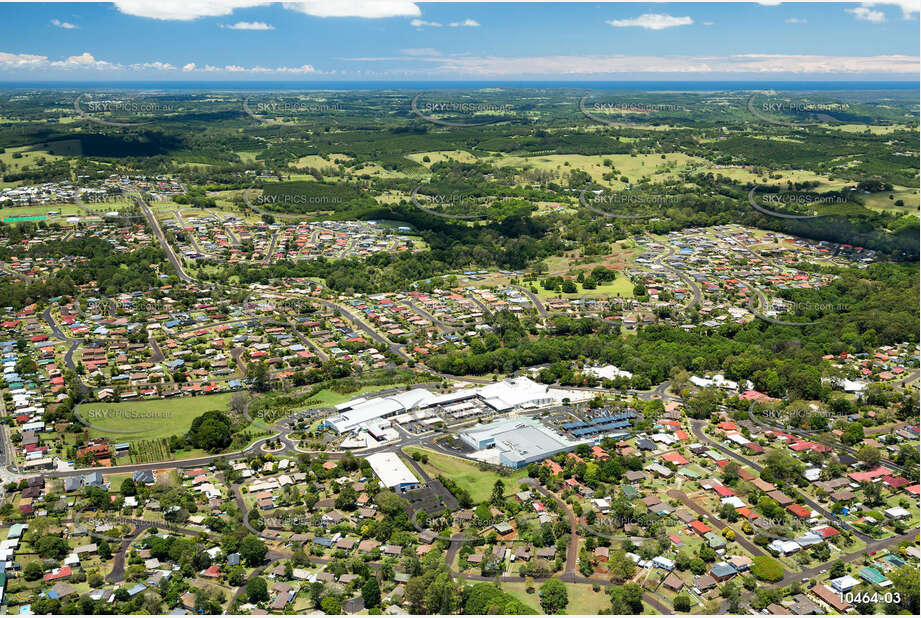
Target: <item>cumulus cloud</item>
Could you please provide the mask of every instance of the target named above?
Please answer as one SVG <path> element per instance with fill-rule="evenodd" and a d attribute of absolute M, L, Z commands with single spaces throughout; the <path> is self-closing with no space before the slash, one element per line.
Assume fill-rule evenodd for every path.
<path fill-rule="evenodd" d="M 854 14 L 856 19 L 878 24 L 886 21 L 885 14 L 881 11 L 874 10 L 865 6 L 861 6 L 851 9 L 845 9 L 845 11 Z"/>
<path fill-rule="evenodd" d="M 905 20 L 911 19 L 913 13 L 917 13 L 921 12 L 921 0 L 869 0 L 862 3 L 862 6 L 867 7 L 886 5 L 890 5 L 895 6 L 901 9 L 903 16 Z"/>
<path fill-rule="evenodd" d="M 460 22 L 451 22 L 449 25 L 452 27 L 478 27 L 481 25 L 476 21 L 472 19 L 468 18 Z"/>
<path fill-rule="evenodd" d="M 414 19 L 410 21 L 410 25 L 414 27 L 420 28 L 425 27 L 442 27 L 442 24 L 438 22 L 427 21 L 420 19 Z"/>
<path fill-rule="evenodd" d="M 249 22 L 241 21 L 234 24 L 227 25 L 222 23 L 221 27 L 226 29 L 239 30 L 266 31 L 275 29 L 274 26 L 259 21 Z"/>
<path fill-rule="evenodd" d="M 272 0 L 158 0 L 154 3 L 150 0 L 114 0 L 116 7 L 124 14 L 154 19 L 188 21 L 203 17 L 218 17 L 230 15 L 237 9 L 270 5 Z M 302 0 L 295 2 L 284 2 L 283 6 L 287 9 L 318 17 L 348 17 L 371 18 L 404 17 L 419 16 L 421 12 L 414 0 Z"/>
<path fill-rule="evenodd" d="M 16 54 L 4 52 L 0 52 L 0 69 L 46 70 L 51 69 L 62 69 L 66 70 L 75 69 L 106 70 L 121 69 L 121 65 L 97 59 L 86 51 L 82 54 L 68 57 L 62 60 L 50 60 L 47 56 L 27 54 Z"/>
<path fill-rule="evenodd" d="M 168 62 L 156 61 L 129 64 L 125 65 L 97 59 L 87 52 L 60 60 L 52 60 L 43 55 L 19 54 L 0 52 L 0 71 L 7 70 L 41 71 L 58 70 L 108 71 L 117 70 L 134 72 L 177 71 L 177 66 Z M 323 72 L 308 64 L 291 67 L 284 66 L 272 67 L 230 65 L 220 66 L 205 65 L 201 67 L 192 61 L 181 66 L 181 71 L 186 73 L 195 72 L 215 72 L 261 74 L 322 74 Z"/>
<path fill-rule="evenodd" d="M 57 27 L 64 29 L 77 29 L 78 27 L 77 25 L 67 22 L 56 19 L 52 19 L 51 24 Z"/>
<path fill-rule="evenodd" d="M 648 13 L 632 19 L 616 20 L 609 20 L 605 22 L 614 27 L 638 27 L 653 30 L 662 30 L 667 28 L 694 24 L 693 20 L 689 16 L 681 17 L 676 17 L 665 14 L 658 14 Z"/>

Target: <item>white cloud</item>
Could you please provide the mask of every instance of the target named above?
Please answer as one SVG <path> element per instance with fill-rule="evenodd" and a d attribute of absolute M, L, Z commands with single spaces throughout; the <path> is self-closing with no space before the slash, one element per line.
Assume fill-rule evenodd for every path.
<path fill-rule="evenodd" d="M 236 9 L 256 7 L 271 4 L 270 0 L 113 0 L 117 8 L 123 13 L 134 16 L 164 20 L 188 21 L 203 17 L 220 17 L 232 14 Z M 409 17 L 422 15 L 414 0 L 302 0 L 295 2 L 284 2 L 283 6 L 287 9 L 317 17 L 349 17 L 370 18 Z"/>
<path fill-rule="evenodd" d="M 51 24 L 60 28 L 65 29 L 77 29 L 78 27 L 77 25 L 67 22 L 56 19 L 52 19 Z"/>
<path fill-rule="evenodd" d="M 221 27 L 226 29 L 239 30 L 266 31 L 275 29 L 274 26 L 261 22 L 248 22 L 243 21 L 230 25 L 221 24 Z"/>
<path fill-rule="evenodd" d="M 175 71 L 176 67 L 173 64 L 156 61 L 154 62 L 142 63 L 129 65 L 132 70 L 152 70 Z"/>
<path fill-rule="evenodd" d="M 522 57 L 476 56 L 439 56 L 402 58 L 431 65 L 419 70 L 419 74 L 458 75 L 487 78 L 524 75 L 566 77 L 579 77 L 626 73 L 677 74 L 681 73 L 710 74 L 821 74 L 916 74 L 921 58 L 901 55 L 875 56 L 847 56 L 745 54 L 721 56 L 546 56 Z M 397 61 L 401 58 L 352 58 L 368 62 L 379 61 Z"/>
<path fill-rule="evenodd" d="M 665 14 L 644 14 L 632 19 L 618 20 L 609 20 L 605 22 L 614 27 L 640 27 L 645 29 L 658 30 L 679 26 L 694 24 L 693 20 L 689 17 L 676 17 Z"/>
<path fill-rule="evenodd" d="M 461 22 L 451 22 L 449 25 L 452 27 L 478 27 L 481 25 L 476 21 L 472 19 L 468 18 Z"/>
<path fill-rule="evenodd" d="M 440 56 L 441 54 L 439 51 L 433 48 L 410 48 L 406 49 L 402 49 L 401 52 L 408 56 Z"/>
<path fill-rule="evenodd" d="M 442 24 L 438 22 L 434 22 L 418 19 L 414 19 L 410 21 L 410 25 L 414 27 L 420 28 L 425 27 L 442 27 Z"/>
<path fill-rule="evenodd" d="M 407 17 L 422 15 L 414 0 L 303 0 L 298 2 L 288 2 L 284 3 L 285 8 L 298 11 L 315 17 L 349 17 L 372 18 Z"/>
<path fill-rule="evenodd" d="M 124 65 L 97 59 L 87 52 L 77 56 L 71 56 L 63 60 L 53 61 L 46 56 L 0 52 L 0 71 L 7 70 L 45 71 L 52 70 L 68 70 L 107 71 L 118 70 L 136 72 L 167 71 L 177 71 L 177 66 L 167 62 L 156 61 Z M 192 61 L 181 66 L 182 72 L 218 72 L 260 74 L 264 73 L 279 74 L 322 74 L 323 72 L 308 64 L 292 67 L 281 66 L 277 67 L 247 67 L 236 65 L 217 66 L 207 65 L 200 67 Z"/>
<path fill-rule="evenodd" d="M 123 13 L 133 16 L 164 20 L 171 20 L 188 21 L 203 17 L 216 17 L 230 15 L 235 9 L 269 5 L 271 0 L 158 0 L 154 2 L 147 0 L 114 0 L 115 6 Z"/>
<path fill-rule="evenodd" d="M 870 0 L 862 3 L 862 6 L 867 7 L 887 5 L 896 6 L 902 10 L 903 18 L 906 20 L 911 19 L 912 14 L 921 12 L 921 0 Z"/>
<path fill-rule="evenodd" d="M 710 26 L 714 25 L 714 22 L 710 21 L 706 21 L 708 22 L 702 22 L 702 25 L 706 26 Z"/>
<path fill-rule="evenodd" d="M 803 24 L 807 23 L 808 19 L 794 18 L 787 18 L 784 23 L 793 24 Z"/>
<path fill-rule="evenodd" d="M 78 56 L 71 56 L 62 61 L 54 61 L 49 63 L 50 68 L 73 69 L 111 70 L 123 68 L 120 65 L 100 60 L 96 60 L 89 52 L 85 52 Z"/>
<path fill-rule="evenodd" d="M 15 54 L 4 52 L 0 52 L 0 68 L 11 69 L 20 69 L 41 68 L 48 65 L 48 58 L 45 56 L 25 54 Z"/>
<path fill-rule="evenodd" d="M 856 19 L 878 24 L 886 21 L 885 14 L 881 11 L 876 11 L 864 6 L 860 6 L 852 9 L 845 9 L 845 11 L 855 15 Z"/>

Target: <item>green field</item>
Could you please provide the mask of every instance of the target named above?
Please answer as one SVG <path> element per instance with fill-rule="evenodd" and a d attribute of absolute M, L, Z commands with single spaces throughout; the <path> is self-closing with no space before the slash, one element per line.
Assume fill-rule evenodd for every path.
<path fill-rule="evenodd" d="M 596 593 L 590 584 L 579 584 L 565 583 L 569 602 L 565 610 L 567 615 L 596 615 L 610 609 L 611 605 L 610 597 L 606 594 L 604 586 Z M 540 586 L 539 582 L 535 584 L 535 592 L 531 594 L 527 593 L 525 582 L 502 582 L 501 589 L 539 612 L 543 613 L 540 604 L 540 598 L 538 593 Z"/>
<path fill-rule="evenodd" d="M 231 392 L 213 395 L 156 400 L 121 402 L 117 403 L 95 402 L 82 405 L 79 410 L 80 417 L 96 426 L 89 430 L 92 437 L 107 437 L 116 442 L 125 441 L 148 440 L 184 434 L 188 431 L 194 418 L 210 410 L 225 411 L 232 396 Z"/>
<path fill-rule="evenodd" d="M 527 469 L 513 471 L 507 476 L 502 476 L 494 472 L 480 470 L 477 465 L 460 458 L 441 454 L 431 450 L 417 447 L 407 447 L 402 450 L 410 455 L 414 452 L 425 453 L 429 458 L 427 464 L 420 464 L 425 471 L 434 477 L 438 475 L 443 475 L 453 480 L 469 492 L 474 502 L 479 502 L 488 500 L 496 480 L 501 479 L 505 482 L 506 494 L 510 494 L 517 490 L 518 481 L 527 476 Z"/>
<path fill-rule="evenodd" d="M 567 298 L 585 297 L 596 298 L 618 297 L 625 298 L 632 298 L 634 285 L 630 280 L 625 277 L 619 277 L 613 281 L 602 285 L 598 285 L 595 289 L 589 290 L 584 289 L 581 283 L 574 281 L 577 288 L 577 292 L 568 294 L 544 289 L 539 283 L 536 286 L 538 292 L 538 296 L 543 299 L 548 299 L 560 297 Z"/>

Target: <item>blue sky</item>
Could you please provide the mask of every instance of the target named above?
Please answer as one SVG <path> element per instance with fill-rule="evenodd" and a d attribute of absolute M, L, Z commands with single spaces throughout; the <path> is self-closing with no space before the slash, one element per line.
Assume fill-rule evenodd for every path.
<path fill-rule="evenodd" d="M 658 80 L 787 79 L 888 79 L 919 80 L 919 0 L 902 0 L 890 3 L 688 3 L 482 3 L 414 2 L 410 0 L 311 0 L 281 4 L 255 0 L 118 0 L 112 3 L 0 3 L 0 81 L 55 80 L 377 80 L 654 79 Z"/>

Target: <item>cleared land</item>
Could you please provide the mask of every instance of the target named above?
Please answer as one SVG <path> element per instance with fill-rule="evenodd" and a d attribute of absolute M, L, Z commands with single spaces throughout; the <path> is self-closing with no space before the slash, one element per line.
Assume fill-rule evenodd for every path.
<path fill-rule="evenodd" d="M 453 480 L 469 492 L 474 502 L 481 502 L 489 499 L 495 482 L 500 479 L 505 483 L 506 494 L 512 493 L 513 489 L 517 486 L 520 479 L 527 476 L 526 469 L 516 470 L 507 476 L 503 476 L 495 472 L 480 470 L 478 466 L 463 459 L 438 453 L 428 449 L 416 447 L 407 447 L 402 450 L 410 456 L 415 452 L 423 453 L 428 456 L 428 463 L 419 463 L 425 471 L 432 476 L 443 475 Z"/>
<path fill-rule="evenodd" d="M 90 436 L 95 437 L 108 437 L 114 441 L 124 441 L 147 440 L 185 434 L 196 417 L 210 410 L 226 411 L 232 395 L 230 392 L 213 395 L 167 399 L 119 402 L 115 403 L 97 402 L 80 405 L 79 413 L 82 418 L 96 427 L 90 428 Z"/>

